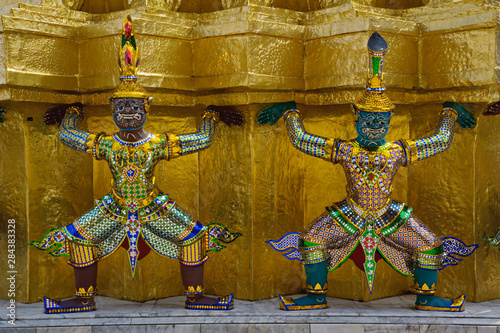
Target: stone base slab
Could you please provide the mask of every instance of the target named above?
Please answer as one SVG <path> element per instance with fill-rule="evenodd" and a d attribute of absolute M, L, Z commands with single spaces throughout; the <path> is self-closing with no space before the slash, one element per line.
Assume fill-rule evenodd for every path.
<path fill-rule="evenodd" d="M 16 304 L 16 315 L 15 326 L 8 324 L 5 310 L 10 301 L 0 300 L 0 308 L 5 309 L 1 315 L 0 332 L 71 332 L 75 333 L 94 332 L 165 332 L 173 333 L 238 332 L 308 332 L 312 333 L 335 332 L 450 332 L 500 332 L 500 299 L 481 303 L 467 303 L 465 312 L 458 313 L 444 313 L 413 310 L 414 295 L 405 295 L 366 302 L 361 302 L 328 297 L 329 308 L 323 310 L 290 312 L 280 311 L 277 298 L 257 301 L 235 300 L 235 309 L 231 311 L 192 311 L 184 309 L 184 297 L 175 297 L 145 302 L 135 302 L 106 297 L 97 297 L 97 311 L 86 313 L 58 314 L 49 315 L 43 314 L 43 303 L 25 304 Z"/>

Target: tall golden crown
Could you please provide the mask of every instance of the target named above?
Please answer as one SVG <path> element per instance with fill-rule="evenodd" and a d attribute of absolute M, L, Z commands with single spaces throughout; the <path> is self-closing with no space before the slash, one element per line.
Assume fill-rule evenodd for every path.
<path fill-rule="evenodd" d="M 118 60 L 120 72 L 120 83 L 111 97 L 114 98 L 121 98 L 125 97 L 132 98 L 147 98 L 148 95 L 142 86 L 138 82 L 137 72 L 140 60 L 139 49 L 136 43 L 134 33 L 134 28 L 131 16 L 127 13 L 122 25 L 122 34 L 121 47 L 119 51 L 119 58 Z"/>
<path fill-rule="evenodd" d="M 384 93 L 385 87 L 383 83 L 383 73 L 382 75 L 383 60 L 384 56 L 388 49 L 388 45 L 381 35 L 376 32 L 369 37 L 368 44 L 367 43 L 370 60 L 370 72 L 365 92 L 361 98 L 354 103 L 356 109 L 360 111 L 375 112 L 386 112 L 394 110 L 394 105 Z"/>

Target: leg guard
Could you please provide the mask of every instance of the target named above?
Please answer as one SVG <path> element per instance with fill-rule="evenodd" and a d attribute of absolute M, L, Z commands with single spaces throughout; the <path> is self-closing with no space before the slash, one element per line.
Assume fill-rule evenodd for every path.
<path fill-rule="evenodd" d="M 73 242 L 68 242 L 68 246 L 70 258 L 68 264 L 74 267 L 78 268 L 82 268 L 90 266 L 98 261 L 97 247 L 86 246 L 80 245 Z"/>
<path fill-rule="evenodd" d="M 327 283 L 328 265 L 324 253 L 325 245 L 317 244 L 301 240 L 301 246 L 299 249 L 301 253 L 306 275 L 306 290 L 309 295 L 297 299 L 293 299 L 279 295 L 280 309 L 289 311 L 294 310 L 305 310 L 322 309 L 327 307 L 326 299 L 326 295 L 328 287 Z"/>
<path fill-rule="evenodd" d="M 443 264 L 444 250 L 442 245 L 427 251 L 417 253 L 416 263 L 416 267 L 427 270 L 439 270 L 443 268 Z"/>
<path fill-rule="evenodd" d="M 45 313 L 49 314 L 56 313 L 64 313 L 81 312 L 94 311 L 96 307 L 94 300 L 96 290 L 97 272 L 97 262 L 92 265 L 80 268 L 74 267 L 76 291 L 75 294 L 76 298 L 62 301 L 55 301 L 49 298 L 45 297 L 44 298 Z"/>
<path fill-rule="evenodd" d="M 202 264 L 195 266 L 188 266 L 181 263 L 181 275 L 185 289 L 187 299 L 185 303 L 185 308 L 193 310 L 230 310 L 234 308 L 234 296 L 231 294 L 215 299 L 203 296 L 204 290 L 203 273 L 204 265 Z"/>
<path fill-rule="evenodd" d="M 181 274 L 187 298 L 185 305 L 186 309 L 197 310 L 230 310 L 234 308 L 234 298 L 233 294 L 227 295 L 223 297 L 219 298 L 217 302 L 206 302 L 206 298 L 203 297 L 204 289 L 203 264 L 209 258 L 206 254 L 208 236 L 205 234 L 203 237 L 191 244 L 179 247 L 179 260 L 181 264 Z"/>
<path fill-rule="evenodd" d="M 182 246 L 179 246 L 179 259 L 182 264 L 188 266 L 196 266 L 204 263 L 209 258 L 206 254 L 207 246 L 207 236 L 206 234 L 196 241 L 190 244 Z"/>
<path fill-rule="evenodd" d="M 300 250 L 302 258 L 302 263 L 304 266 L 306 274 L 306 283 L 307 285 L 306 290 L 308 294 L 325 295 L 328 289 L 327 282 L 327 263 L 324 251 L 326 246 L 302 240 Z"/>
<path fill-rule="evenodd" d="M 441 258 L 445 254 L 441 245 L 440 247 L 418 254 L 416 265 L 414 272 L 415 280 L 414 286 L 410 290 L 417 295 L 415 308 L 419 310 L 436 311 L 460 312 L 464 310 L 464 307 L 466 295 L 462 295 L 457 298 L 452 300 L 444 299 L 434 296 L 437 286 L 438 269 L 443 267 Z"/>

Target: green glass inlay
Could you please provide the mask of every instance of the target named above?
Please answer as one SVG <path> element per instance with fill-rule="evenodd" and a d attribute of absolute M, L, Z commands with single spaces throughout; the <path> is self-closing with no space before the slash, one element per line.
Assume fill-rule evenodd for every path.
<path fill-rule="evenodd" d="M 130 40 L 128 40 L 127 39 L 125 35 L 126 34 L 122 34 L 122 47 L 127 43 L 125 42 L 129 41 L 135 50 L 137 49 L 136 45 L 135 38 L 134 36 L 131 36 Z"/>
<path fill-rule="evenodd" d="M 379 74 L 380 66 L 380 57 L 372 57 L 372 65 L 373 75 L 378 74 Z"/>
<path fill-rule="evenodd" d="M 335 207 L 331 206 L 326 208 L 329 213 L 345 230 L 351 234 L 354 234 L 357 230 L 357 228 L 340 213 Z"/>
<path fill-rule="evenodd" d="M 301 245 L 305 247 L 312 247 L 320 245 L 321 244 L 319 244 L 312 242 L 304 240 L 299 240 L 301 241 Z"/>
<path fill-rule="evenodd" d="M 436 248 L 426 251 L 422 252 L 423 254 L 432 255 L 439 255 L 444 253 L 444 250 L 442 245 Z"/>
<path fill-rule="evenodd" d="M 494 236 L 490 237 L 487 237 L 483 240 L 487 240 L 489 244 L 495 247 L 499 246 L 500 244 L 500 228 L 499 228 Z"/>
<path fill-rule="evenodd" d="M 365 261 L 363 265 L 365 272 L 365 274 L 369 288 L 371 294 L 373 290 L 374 278 L 377 263 L 375 260 L 375 253 L 377 249 L 380 238 L 374 233 L 373 228 L 373 221 L 367 225 L 365 230 L 360 238 L 360 243 L 363 249 L 365 256 Z"/>
<path fill-rule="evenodd" d="M 393 222 L 388 225 L 381 230 L 381 234 L 385 236 L 389 235 L 398 230 L 409 218 L 411 216 L 412 208 L 405 205 L 400 213 Z"/>

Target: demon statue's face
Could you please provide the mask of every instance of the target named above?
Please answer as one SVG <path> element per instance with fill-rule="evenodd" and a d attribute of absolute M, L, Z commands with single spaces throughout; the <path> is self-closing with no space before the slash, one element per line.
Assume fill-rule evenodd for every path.
<path fill-rule="evenodd" d="M 384 145 L 386 142 L 385 137 L 389 128 L 390 118 L 394 112 L 373 112 L 357 111 L 356 109 L 356 114 L 358 118 L 356 122 L 356 130 L 358 134 L 356 141 L 362 145 L 368 147 L 375 147 Z"/>
<path fill-rule="evenodd" d="M 142 128 L 146 120 L 146 106 L 149 100 L 140 98 L 115 98 L 110 100 L 113 107 L 113 115 L 114 121 L 117 127 L 121 130 L 136 130 Z"/>

